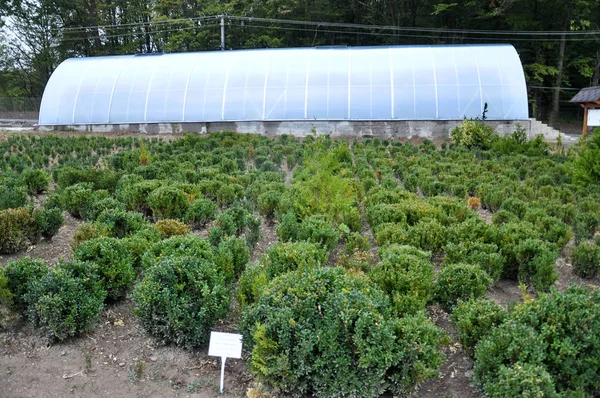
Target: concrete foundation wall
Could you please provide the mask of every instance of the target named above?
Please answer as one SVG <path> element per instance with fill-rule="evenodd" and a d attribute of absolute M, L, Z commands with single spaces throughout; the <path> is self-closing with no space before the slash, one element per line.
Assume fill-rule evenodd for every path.
<path fill-rule="evenodd" d="M 223 132 L 253 133 L 275 135 L 287 134 L 300 137 L 310 135 L 314 131 L 319 134 L 329 134 L 335 137 L 362 137 L 395 138 L 420 138 L 437 139 L 450 137 L 450 131 L 462 122 L 460 121 L 313 121 L 298 121 L 264 122 L 256 121 L 254 122 L 226 122 L 192 123 L 131 124 L 55 126 L 39 126 L 38 130 L 75 131 L 101 133 L 136 132 L 150 134 L 205 133 Z M 531 129 L 531 120 L 521 120 L 517 121 L 485 121 L 500 134 L 509 134 L 516 130 L 518 124 L 529 133 Z"/>

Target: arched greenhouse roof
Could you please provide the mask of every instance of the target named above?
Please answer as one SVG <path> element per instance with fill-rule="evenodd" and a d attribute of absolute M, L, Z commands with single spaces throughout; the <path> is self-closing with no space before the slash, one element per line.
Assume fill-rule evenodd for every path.
<path fill-rule="evenodd" d="M 482 116 L 484 104 L 488 105 L 487 118 L 491 120 L 519 120 L 528 118 L 527 92 L 522 66 L 516 50 L 511 45 L 460 45 L 450 46 L 333 47 L 249 50 L 77 58 L 65 60 L 52 75 L 44 91 L 39 118 L 39 125 L 107 124 L 185 122 L 320 120 L 456 120 Z"/>

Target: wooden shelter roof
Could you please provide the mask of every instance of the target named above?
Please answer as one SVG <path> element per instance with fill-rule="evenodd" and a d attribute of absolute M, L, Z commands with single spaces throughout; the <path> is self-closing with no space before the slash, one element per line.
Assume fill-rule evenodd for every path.
<path fill-rule="evenodd" d="M 593 87 L 588 87 L 581 90 L 570 100 L 570 102 L 579 103 L 597 103 L 600 99 L 600 86 L 595 86 Z"/>

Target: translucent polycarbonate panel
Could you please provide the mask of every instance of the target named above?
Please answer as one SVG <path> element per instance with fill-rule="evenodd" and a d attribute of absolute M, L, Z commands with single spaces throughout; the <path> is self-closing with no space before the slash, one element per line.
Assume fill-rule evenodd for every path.
<path fill-rule="evenodd" d="M 466 45 L 462 46 L 421 46 L 353 47 L 246 50 L 238 51 L 142 55 L 69 59 L 58 67 L 48 82 L 42 101 L 39 124 L 44 125 L 186 122 L 317 120 L 452 120 L 481 117 L 487 104 L 486 117 L 491 120 L 516 120 L 528 118 L 526 85 L 521 64 L 515 49 L 509 45 Z"/>

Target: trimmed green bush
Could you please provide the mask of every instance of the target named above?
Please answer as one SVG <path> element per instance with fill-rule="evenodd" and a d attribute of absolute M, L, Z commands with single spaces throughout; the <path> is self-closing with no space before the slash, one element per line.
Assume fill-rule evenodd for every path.
<path fill-rule="evenodd" d="M 99 215 L 105 211 L 110 211 L 114 212 L 121 211 L 125 211 L 125 207 L 123 203 L 111 197 L 105 197 L 100 199 L 96 200 L 91 203 L 89 208 L 87 214 L 89 220 L 96 220 L 99 216 Z"/>
<path fill-rule="evenodd" d="M 274 190 L 263 192 L 257 197 L 257 206 L 260 213 L 267 219 L 272 220 L 275 215 L 275 212 L 278 207 L 282 194 L 282 192 Z"/>
<path fill-rule="evenodd" d="M 27 209 L 8 209 L 0 211 L 0 254 L 12 254 L 22 250 L 35 241 L 37 235 L 34 224 L 35 220 Z"/>
<path fill-rule="evenodd" d="M 164 257 L 173 256 L 178 257 L 187 256 L 195 258 L 199 260 L 205 260 L 210 263 L 214 263 L 214 249 L 207 240 L 192 234 L 176 236 L 157 242 L 151 247 L 142 258 L 142 267 L 146 269 Z"/>
<path fill-rule="evenodd" d="M 269 281 L 264 265 L 260 263 L 248 265 L 241 275 L 239 279 L 237 288 L 235 292 L 235 297 L 242 308 L 246 307 L 255 303 L 262 294 Z"/>
<path fill-rule="evenodd" d="M 269 248 L 266 259 L 265 271 L 268 278 L 270 280 L 284 273 L 301 269 L 308 269 L 318 267 L 326 262 L 327 256 L 323 249 L 315 244 L 307 242 L 285 242 L 275 244 Z"/>
<path fill-rule="evenodd" d="M 509 367 L 502 365 L 499 370 L 498 375 L 498 380 L 493 383 L 489 383 L 484 386 L 484 390 L 489 398 L 525 397 L 531 398 L 538 397 L 557 397 L 556 391 L 553 378 L 548 373 L 543 366 L 526 363 L 517 363 Z"/>
<path fill-rule="evenodd" d="M 25 186 L 15 185 L 10 186 L 8 185 L 0 184 L 0 211 L 10 209 L 20 208 L 26 205 L 28 201 L 27 189 Z"/>
<path fill-rule="evenodd" d="M 458 332 L 458 339 L 467 353 L 473 357 L 476 345 L 482 338 L 486 336 L 496 327 L 503 323 L 507 316 L 506 311 L 501 307 L 490 300 L 482 299 L 476 299 L 478 300 L 458 301 L 458 304 L 451 315 L 451 319 Z"/>
<path fill-rule="evenodd" d="M 8 280 L 5 275 L 5 269 L 0 266 L 0 331 L 6 330 L 13 316 L 11 309 L 13 308 L 13 296 L 8 285 Z"/>
<path fill-rule="evenodd" d="M 217 205 L 209 199 L 200 198 L 191 203 L 183 219 L 195 229 L 203 227 L 207 223 L 212 220 L 213 220 L 218 209 Z"/>
<path fill-rule="evenodd" d="M 222 273 L 216 271 L 214 264 L 205 259 L 188 256 L 179 257 L 171 255 L 161 258 L 145 271 L 143 280 L 137 283 L 131 296 L 136 306 L 134 312 L 143 328 L 150 334 L 164 344 L 171 343 L 187 348 L 193 348 L 206 344 L 210 336 L 210 331 L 217 321 L 225 316 L 229 308 L 229 294 Z"/>
<path fill-rule="evenodd" d="M 163 186 L 153 191 L 148 197 L 147 202 L 152 211 L 153 216 L 156 220 L 165 219 L 183 218 L 189 206 L 189 199 L 187 194 L 182 190 L 178 188 L 167 186 Z"/>
<path fill-rule="evenodd" d="M 136 272 L 133 263 L 133 259 L 129 251 L 129 247 L 121 240 L 114 238 L 104 237 L 89 240 L 78 246 L 75 251 L 75 259 L 94 263 L 96 266 L 95 270 L 99 277 L 103 287 L 111 300 L 117 300 L 125 296 L 133 285 L 136 276 Z"/>
<path fill-rule="evenodd" d="M 573 267 L 573 272 L 583 278 L 592 278 L 597 275 L 600 268 L 600 249 L 596 244 L 584 242 L 573 248 L 571 254 L 571 259 Z"/>
<path fill-rule="evenodd" d="M 440 338 L 440 332 L 424 318 L 392 320 L 386 296 L 365 278 L 347 275 L 343 269 L 335 267 L 293 271 L 276 278 L 267 287 L 256 303 L 243 312 L 241 325 L 245 343 L 251 352 L 249 366 L 256 379 L 286 396 L 306 396 L 337 397 L 341 396 L 378 397 L 387 390 L 395 394 L 404 393 L 411 390 L 415 383 L 433 375 L 442 358 L 435 348 Z"/>
<path fill-rule="evenodd" d="M 360 233 L 356 232 L 351 232 L 345 236 L 345 243 L 344 248 L 345 252 L 349 255 L 356 251 L 367 252 L 371 250 L 370 242 L 368 237 Z"/>
<path fill-rule="evenodd" d="M 307 241 L 318 245 L 330 252 L 334 249 L 338 242 L 341 234 L 335 229 L 332 224 L 327 221 L 324 216 L 318 215 L 314 215 L 303 220 L 298 229 L 298 240 L 307 240 Z"/>
<path fill-rule="evenodd" d="M 149 225 L 142 214 L 137 212 L 127 211 L 119 209 L 107 209 L 99 214 L 96 220 L 98 227 L 106 233 L 118 238 L 122 238 L 136 233 Z"/>
<path fill-rule="evenodd" d="M 60 209 L 45 209 L 41 210 L 34 210 L 33 216 L 35 219 L 35 226 L 37 233 L 47 240 L 51 240 L 54 235 L 58 232 L 60 228 L 64 223 L 64 218 Z"/>
<path fill-rule="evenodd" d="M 27 257 L 17 260 L 8 262 L 5 269 L 5 275 L 7 279 L 7 284 L 9 289 L 12 294 L 15 309 L 21 312 L 25 310 L 27 306 L 24 296 L 30 289 L 31 283 L 39 280 L 49 271 L 49 267 L 40 259 L 32 259 Z"/>
<path fill-rule="evenodd" d="M 380 248 L 380 254 L 382 261 L 375 266 L 369 274 L 372 281 L 389 296 L 393 312 L 398 316 L 402 316 L 406 314 L 414 314 L 424 309 L 433 292 L 433 284 L 434 278 L 433 265 L 430 261 L 431 253 L 422 251 L 410 246 L 403 246 L 394 244 Z"/>
<path fill-rule="evenodd" d="M 27 186 L 27 189 L 30 194 L 38 194 L 47 190 L 50 182 L 51 181 L 51 177 L 48 173 L 41 169 L 28 169 L 23 171 L 22 176 L 23 183 Z"/>
<path fill-rule="evenodd" d="M 504 391 L 516 391 L 520 388 L 532 388 L 531 374 L 519 381 L 514 374 L 504 374 L 503 367 L 510 368 L 517 364 L 541 367 L 551 376 L 558 394 L 581 396 L 593 396 L 600 388 L 600 336 L 594 332 L 600 328 L 600 292 L 580 286 L 571 286 L 561 294 L 556 288 L 548 294 L 540 293 L 535 301 L 530 299 L 517 305 L 509 312 L 507 321 L 490 333 L 480 341 L 476 348 L 474 372 L 475 378 L 484 388 L 485 392 Z M 540 380 L 548 379 L 540 370 Z M 506 390 L 506 385 L 510 385 L 511 390 Z M 544 381 L 545 386 L 550 384 Z"/>
<path fill-rule="evenodd" d="M 164 238 L 168 238 L 174 236 L 181 235 L 185 235 L 191 232 L 191 228 L 185 224 L 181 221 L 173 219 L 163 219 L 156 222 L 155 226 L 161 233 Z"/>
<path fill-rule="evenodd" d="M 104 305 L 106 294 L 97 276 L 94 264 L 77 261 L 73 261 L 68 263 L 63 263 L 47 273 L 40 279 L 31 283 L 29 292 L 24 297 L 28 305 L 27 315 L 31 323 L 41 327 L 47 335 L 55 339 L 61 340 L 81 334 L 91 329 L 96 322 Z"/>
<path fill-rule="evenodd" d="M 65 210 L 69 212 L 73 217 L 80 218 L 86 218 L 91 205 L 95 200 L 93 188 L 93 184 L 89 183 L 79 183 L 77 184 L 71 185 L 64 189 L 62 193 L 62 202 Z"/>
<path fill-rule="evenodd" d="M 215 253 L 215 262 L 216 264 L 223 274 L 227 283 L 233 282 L 241 273 L 245 268 L 250 258 L 250 255 L 246 243 L 243 239 L 231 236 L 224 239 L 219 243 Z"/>
<path fill-rule="evenodd" d="M 459 300 L 477 299 L 484 295 L 488 287 L 492 285 L 493 281 L 488 274 L 477 265 L 465 264 L 452 264 L 446 266 L 440 270 L 435 288 L 434 296 L 436 301 L 445 309 L 450 312 Z"/>
<path fill-rule="evenodd" d="M 503 272 L 505 260 L 497 246 L 494 244 L 488 244 L 475 241 L 466 241 L 458 244 L 448 243 L 444 248 L 445 255 L 444 260 L 444 264 L 451 264 L 464 263 L 477 265 L 485 271 L 486 271 L 493 281 L 497 281 Z"/>

